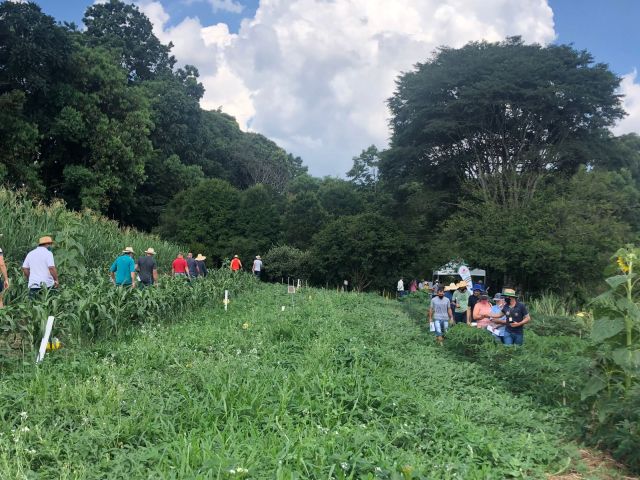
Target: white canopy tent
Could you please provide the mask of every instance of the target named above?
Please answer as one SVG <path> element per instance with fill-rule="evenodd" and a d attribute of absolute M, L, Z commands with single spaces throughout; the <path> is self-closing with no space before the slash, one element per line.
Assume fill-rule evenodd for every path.
<path fill-rule="evenodd" d="M 463 263 L 458 264 L 453 262 L 450 262 L 436 270 L 433 271 L 433 278 L 439 281 L 441 276 L 458 276 L 458 269 Z M 476 278 L 481 277 L 484 281 L 486 278 L 486 270 L 476 268 L 472 269 L 470 267 L 470 273 L 472 278 Z"/>

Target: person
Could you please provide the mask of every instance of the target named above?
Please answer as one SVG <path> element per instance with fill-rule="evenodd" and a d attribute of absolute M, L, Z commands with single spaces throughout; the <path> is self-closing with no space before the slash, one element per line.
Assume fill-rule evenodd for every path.
<path fill-rule="evenodd" d="M 422 279 L 418 284 L 418 291 L 422 291 L 424 287 L 424 282 Z"/>
<path fill-rule="evenodd" d="M 197 263 L 195 259 L 192 252 L 188 252 L 186 260 L 188 268 L 189 278 L 193 279 L 197 278 L 198 274 L 198 270 Z"/>
<path fill-rule="evenodd" d="M 179 252 L 177 256 L 172 263 L 172 275 L 175 277 L 188 278 L 188 265 L 184 257 L 182 252 Z"/>
<path fill-rule="evenodd" d="M 470 294 L 467 288 L 467 282 L 463 280 L 456 284 L 457 290 L 453 293 L 454 315 L 454 319 L 456 324 L 467 323 L 467 318 L 468 302 Z"/>
<path fill-rule="evenodd" d="M 453 299 L 453 294 L 456 289 L 456 284 L 452 282 L 448 286 L 444 287 L 444 293 L 445 297 L 449 299 L 451 303 Z"/>
<path fill-rule="evenodd" d="M 7 270 L 6 265 L 4 259 L 4 253 L 0 247 L 0 270 L 5 281 L 0 282 L 0 308 L 4 308 L 4 291 L 9 288 L 9 279 Z"/>
<path fill-rule="evenodd" d="M 480 293 L 479 300 L 475 305 L 473 309 L 473 319 L 476 323 L 477 328 L 482 329 L 486 329 L 491 322 L 491 312 L 492 306 L 488 300 L 488 295 L 485 291 Z"/>
<path fill-rule="evenodd" d="M 230 264 L 230 269 L 235 272 L 240 270 L 241 268 L 242 270 L 242 263 L 239 258 L 237 254 L 236 254 L 232 260 Z"/>
<path fill-rule="evenodd" d="M 255 276 L 259 279 L 260 279 L 261 275 L 262 265 L 262 261 L 260 255 L 256 255 L 255 260 L 253 262 L 252 271 Z"/>
<path fill-rule="evenodd" d="M 29 294 L 29 298 L 31 299 L 44 288 L 48 290 L 56 290 L 59 286 L 59 279 L 52 252 L 53 239 L 49 236 L 44 236 L 39 239 L 38 246 L 27 254 L 22 266 L 22 271 L 28 282 Z"/>
<path fill-rule="evenodd" d="M 417 282 L 414 278 L 410 283 L 409 288 L 410 293 L 416 292 L 417 290 Z"/>
<path fill-rule="evenodd" d="M 497 342 L 502 343 L 505 329 L 505 325 L 501 325 L 495 322 L 495 320 L 491 317 L 491 323 L 487 326 L 487 330 L 492 334 Z M 504 300 L 501 294 L 497 293 L 493 298 L 494 304 L 491 310 L 491 316 L 496 313 L 501 313 L 503 308 L 505 304 Z M 507 317 L 503 316 L 499 319 L 503 320 Z"/>
<path fill-rule="evenodd" d="M 442 344 L 444 335 L 448 329 L 449 323 L 453 317 L 451 309 L 451 305 L 449 299 L 444 296 L 444 287 L 440 287 L 437 291 L 437 295 L 431 299 L 429 310 L 429 319 L 430 325 L 433 321 L 433 331 L 439 344 Z"/>
<path fill-rule="evenodd" d="M 528 310 L 524 304 L 518 301 L 515 290 L 507 288 L 503 290 L 502 295 L 505 299 L 505 304 L 500 313 L 490 314 L 496 324 L 505 324 L 504 339 L 504 345 L 523 345 L 524 341 L 524 327 L 530 320 L 530 316 Z M 504 315 L 505 319 L 501 321 L 500 317 Z"/>
<path fill-rule="evenodd" d="M 203 254 L 198 254 L 196 258 L 198 276 L 205 277 L 208 275 L 208 271 L 205 264 L 206 256 L 201 255 Z"/>
<path fill-rule="evenodd" d="M 467 322 L 470 326 L 473 320 L 473 311 L 476 305 L 480 299 L 480 295 L 482 291 L 481 285 L 475 284 L 473 287 L 473 295 L 470 296 L 468 302 L 468 309 Z"/>
<path fill-rule="evenodd" d="M 136 269 L 139 273 L 139 280 L 140 278 L 139 286 L 142 288 L 155 285 L 157 286 L 158 279 L 157 264 L 155 258 L 155 250 L 150 247 L 144 252 L 145 256 L 140 257 L 136 266 Z"/>
<path fill-rule="evenodd" d="M 116 286 L 131 286 L 132 288 L 136 288 L 136 281 L 135 264 L 133 257 L 135 253 L 132 247 L 126 247 L 111 265 L 110 270 L 110 275 L 112 280 Z"/>
<path fill-rule="evenodd" d="M 397 284 L 397 297 L 399 298 L 403 296 L 404 294 L 404 283 L 402 278 L 400 278 Z"/>

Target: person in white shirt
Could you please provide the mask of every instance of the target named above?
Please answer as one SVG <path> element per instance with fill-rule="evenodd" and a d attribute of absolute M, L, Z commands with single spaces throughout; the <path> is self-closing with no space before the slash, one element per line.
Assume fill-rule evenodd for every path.
<path fill-rule="evenodd" d="M 253 273 L 259 280 L 261 276 L 262 265 L 263 263 L 260 256 L 261 255 L 257 255 L 253 263 L 252 270 Z"/>
<path fill-rule="evenodd" d="M 402 297 L 404 294 L 404 283 L 402 278 L 401 277 L 397 284 L 397 297 Z"/>
<path fill-rule="evenodd" d="M 43 288 L 50 289 L 59 287 L 58 274 L 51 249 L 54 240 L 49 236 L 44 236 L 39 239 L 38 247 L 28 253 L 23 263 L 22 268 L 24 274 L 28 281 L 29 297 L 32 298 Z"/>

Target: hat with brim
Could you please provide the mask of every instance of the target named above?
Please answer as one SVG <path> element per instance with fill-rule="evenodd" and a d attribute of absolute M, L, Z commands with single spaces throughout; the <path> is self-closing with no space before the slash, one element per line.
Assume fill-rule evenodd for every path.
<path fill-rule="evenodd" d="M 127 247 L 121 252 L 124 253 L 131 253 L 131 254 L 135 253 L 132 247 Z"/>
<path fill-rule="evenodd" d="M 261 257 L 262 256 L 258 255 L 257 254 L 256 259 L 261 259 Z"/>
<path fill-rule="evenodd" d="M 52 237 L 48 236 L 44 236 L 39 239 L 38 245 L 51 244 L 53 243 L 53 241 Z"/>
<path fill-rule="evenodd" d="M 154 255 L 156 254 L 155 250 L 151 247 L 149 247 L 144 253 L 152 255 Z"/>
<path fill-rule="evenodd" d="M 518 298 L 514 289 L 510 289 L 506 288 L 502 290 L 502 297 L 503 297 Z"/>
<path fill-rule="evenodd" d="M 458 288 L 456 284 L 452 282 L 449 285 L 445 287 L 445 291 L 449 291 L 456 290 Z"/>
<path fill-rule="evenodd" d="M 238 258 L 238 257 L 237 253 L 235 256 L 234 254 L 234 258 Z"/>
<path fill-rule="evenodd" d="M 499 293 L 498 293 L 494 296 L 493 300 L 495 301 L 502 300 L 503 298 L 503 296 Z"/>
<path fill-rule="evenodd" d="M 467 282 L 463 280 L 456 284 L 456 288 L 463 288 L 468 286 Z"/>
<path fill-rule="evenodd" d="M 206 256 L 201 255 L 203 254 L 198 254 L 196 258 L 194 259 L 197 261 L 202 261 L 206 260 Z"/>

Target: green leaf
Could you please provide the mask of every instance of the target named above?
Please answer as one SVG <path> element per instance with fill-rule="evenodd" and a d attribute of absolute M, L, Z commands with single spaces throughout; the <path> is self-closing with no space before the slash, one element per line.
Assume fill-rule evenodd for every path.
<path fill-rule="evenodd" d="M 629 276 L 625 275 L 615 275 L 617 276 L 610 277 L 606 279 L 607 284 L 609 284 L 611 288 L 615 289 L 616 288 L 627 281 Z"/>
<path fill-rule="evenodd" d="M 604 388 L 606 387 L 606 382 L 599 377 L 593 375 L 589 380 L 584 387 L 581 392 L 581 401 L 596 394 Z"/>
<path fill-rule="evenodd" d="M 624 347 L 613 350 L 612 357 L 615 363 L 624 369 L 629 371 L 636 372 L 640 372 L 640 350 L 631 350 L 625 347 Z"/>
<path fill-rule="evenodd" d="M 617 334 L 624 329 L 624 321 L 621 317 L 615 318 L 602 317 L 596 320 L 593 325 L 591 333 L 591 337 L 594 342 L 600 342 Z"/>

